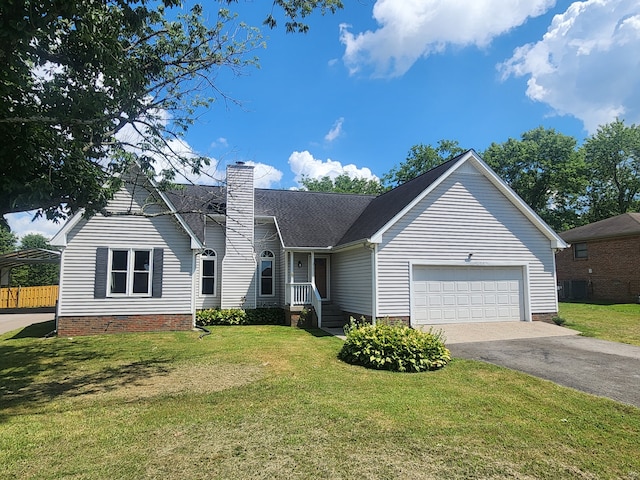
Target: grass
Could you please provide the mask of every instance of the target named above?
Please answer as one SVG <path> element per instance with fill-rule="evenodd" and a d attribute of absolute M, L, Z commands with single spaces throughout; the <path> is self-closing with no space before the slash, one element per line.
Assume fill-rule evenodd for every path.
<path fill-rule="evenodd" d="M 342 342 L 321 332 L 273 326 L 257 327 L 212 327 L 213 334 L 200 340 L 196 332 L 109 335 L 88 337 L 40 339 L 33 328 L 0 337 L 0 478 L 77 479 L 112 478 L 329 479 L 460 478 L 527 479 L 562 478 L 640 478 L 640 409 L 585 394 L 516 372 L 478 362 L 457 359 L 440 371 L 416 374 L 400 374 L 346 365 L 335 358 Z"/>
<path fill-rule="evenodd" d="M 574 303 L 560 303 L 559 315 L 567 321 L 563 326 L 580 331 L 581 335 L 640 346 L 640 304 L 615 304 L 611 305 Z"/>

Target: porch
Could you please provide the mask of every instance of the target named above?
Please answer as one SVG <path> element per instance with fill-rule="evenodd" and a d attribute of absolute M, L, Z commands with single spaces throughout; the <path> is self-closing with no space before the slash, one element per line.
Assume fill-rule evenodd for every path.
<path fill-rule="evenodd" d="M 339 306 L 330 303 L 330 265 L 331 255 L 324 253 L 319 253 L 312 251 L 288 251 L 285 256 L 286 285 L 285 290 L 285 303 L 293 315 L 298 314 L 304 308 L 313 310 L 315 318 L 313 324 L 319 328 L 331 326 L 344 326 L 344 321 L 342 312 Z"/>

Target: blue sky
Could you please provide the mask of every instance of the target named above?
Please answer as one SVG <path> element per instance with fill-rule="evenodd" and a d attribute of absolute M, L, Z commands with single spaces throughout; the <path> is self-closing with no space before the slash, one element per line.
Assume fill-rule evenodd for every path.
<path fill-rule="evenodd" d="M 591 0 L 574 2 L 546 0 L 346 0 L 345 8 L 334 15 L 312 15 L 308 34 L 286 34 L 283 28 L 262 31 L 268 46 L 256 52 L 262 68 L 245 70 L 238 78 L 222 71 L 215 82 L 227 96 L 241 102 L 241 107 L 221 101 L 200 116 L 178 149 L 208 155 L 213 161 L 209 177 L 221 178 L 226 164 L 240 160 L 256 164 L 256 185 L 265 188 L 296 188 L 301 175 L 316 177 L 345 173 L 366 178 L 380 177 L 405 159 L 411 146 L 422 143 L 435 145 L 440 139 L 457 140 L 461 146 L 482 152 L 493 142 L 503 142 L 541 125 L 577 138 L 580 143 L 600 125 L 621 117 L 629 124 L 640 122 L 640 3 L 636 0 Z M 38 232 L 50 237 L 60 227 L 43 221 L 31 222 L 29 214 L 10 215 L 9 224 L 19 234 Z M 260 2 L 238 2 L 240 19 L 258 26 L 268 9 Z M 212 181 L 205 177 L 193 180 L 203 183 Z"/>

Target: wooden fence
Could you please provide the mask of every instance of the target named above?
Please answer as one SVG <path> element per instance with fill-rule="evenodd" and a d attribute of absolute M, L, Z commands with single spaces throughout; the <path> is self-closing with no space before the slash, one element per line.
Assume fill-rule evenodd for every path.
<path fill-rule="evenodd" d="M 50 286 L 20 287 L 0 288 L 0 308 L 24 308 L 51 307 L 55 306 L 58 296 L 58 285 L 52 285 Z"/>

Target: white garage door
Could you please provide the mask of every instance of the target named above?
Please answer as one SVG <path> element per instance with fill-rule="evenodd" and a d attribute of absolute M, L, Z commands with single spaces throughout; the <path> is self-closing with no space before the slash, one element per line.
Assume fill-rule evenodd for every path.
<path fill-rule="evenodd" d="M 454 267 L 414 266 L 412 284 L 412 324 L 426 324 L 524 320 L 524 292 L 523 271 L 522 267 Z"/>

